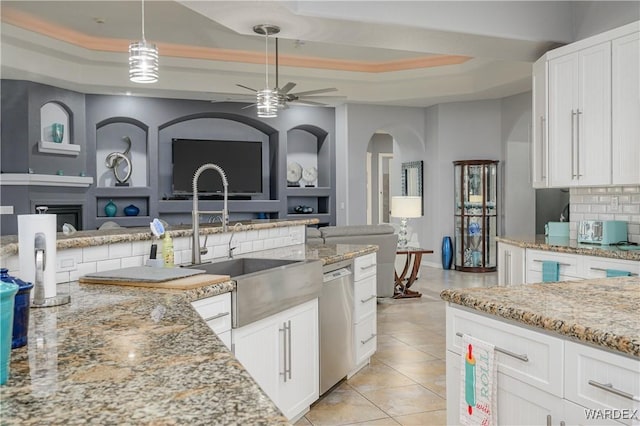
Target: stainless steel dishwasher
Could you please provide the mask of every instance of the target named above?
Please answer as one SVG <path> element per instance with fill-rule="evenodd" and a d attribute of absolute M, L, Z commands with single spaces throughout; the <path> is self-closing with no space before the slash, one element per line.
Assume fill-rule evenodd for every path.
<path fill-rule="evenodd" d="M 352 368 L 353 350 L 352 320 L 353 316 L 353 286 L 352 261 L 349 260 L 323 266 L 323 284 L 319 302 L 320 360 L 320 388 L 319 393 L 323 394 L 346 376 Z"/>

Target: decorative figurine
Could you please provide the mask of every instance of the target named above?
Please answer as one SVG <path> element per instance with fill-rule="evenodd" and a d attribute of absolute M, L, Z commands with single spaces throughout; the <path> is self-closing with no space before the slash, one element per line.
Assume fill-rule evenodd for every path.
<path fill-rule="evenodd" d="M 122 153 L 118 152 L 113 152 L 107 155 L 105 162 L 107 168 L 113 169 L 112 170 L 115 178 L 117 182 L 115 186 L 130 186 L 127 182 L 131 176 L 132 172 L 132 165 L 131 161 L 127 155 L 128 155 L 131 149 L 132 144 L 130 139 L 127 135 L 121 139 L 126 142 L 128 146 L 126 150 Z M 122 162 L 126 163 L 125 168 L 128 170 L 124 178 L 121 178 L 119 174 L 119 169 Z"/>

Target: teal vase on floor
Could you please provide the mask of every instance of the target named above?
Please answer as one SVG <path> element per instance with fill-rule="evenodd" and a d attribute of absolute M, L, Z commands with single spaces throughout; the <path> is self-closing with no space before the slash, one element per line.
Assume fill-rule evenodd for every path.
<path fill-rule="evenodd" d="M 108 200 L 110 201 L 105 205 L 104 209 L 106 216 L 110 217 L 114 217 L 115 216 L 117 211 L 117 207 L 113 202 L 112 200 Z"/>

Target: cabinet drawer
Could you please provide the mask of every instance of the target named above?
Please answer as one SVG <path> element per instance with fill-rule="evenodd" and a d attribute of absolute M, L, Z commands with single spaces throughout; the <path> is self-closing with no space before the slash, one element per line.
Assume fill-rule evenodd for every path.
<path fill-rule="evenodd" d="M 361 322 L 364 318 L 374 313 L 375 313 L 377 300 L 376 295 L 377 283 L 376 276 L 371 276 L 358 281 L 354 283 L 355 288 L 354 295 L 354 322 L 357 323 Z"/>
<path fill-rule="evenodd" d="M 354 259 L 354 280 L 356 281 L 376 274 L 376 253 L 371 253 L 366 255 L 358 257 Z"/>
<path fill-rule="evenodd" d="M 583 276 L 586 278 L 602 278 L 606 277 L 606 269 L 612 269 L 631 272 L 633 274 L 640 274 L 640 262 L 636 261 L 631 261 L 611 259 L 591 256 L 585 256 L 583 262 Z"/>
<path fill-rule="evenodd" d="M 376 330 L 376 319 L 375 315 L 372 315 L 355 325 L 354 341 L 355 351 L 355 365 L 358 365 L 366 359 L 375 353 L 377 345 Z"/>
<path fill-rule="evenodd" d="M 563 365 L 558 361 L 563 359 L 563 341 L 559 338 L 554 337 L 501 321 L 470 313 L 456 308 L 447 307 L 447 349 L 458 354 L 462 353 L 461 338 L 457 333 L 466 334 L 491 344 L 495 345 L 498 365 L 498 371 L 544 391 L 562 397 L 563 393 Z M 514 355 L 527 357 L 527 361 L 520 359 Z M 511 355 L 498 351 L 498 349 L 508 351 Z"/>
<path fill-rule="evenodd" d="M 585 407 L 593 409 L 640 410 L 640 403 L 632 398 L 640 399 L 640 361 L 605 351 L 571 342 L 566 342 L 565 349 L 566 380 L 565 391 L 565 398 Z M 621 418 L 618 420 L 626 424 L 633 424 L 631 419 Z"/>
<path fill-rule="evenodd" d="M 580 257 L 576 255 L 569 255 L 552 252 L 541 251 L 537 250 L 527 250 L 526 256 L 527 266 L 527 271 L 535 271 L 542 272 L 543 261 L 555 261 L 560 263 L 559 270 L 560 275 L 572 277 L 581 277 L 580 262 Z M 528 276 L 527 278 L 527 282 L 532 282 Z"/>
<path fill-rule="evenodd" d="M 206 322 L 209 327 L 217 334 L 219 334 L 231 329 L 231 293 L 227 293 L 192 302 L 192 305 L 198 313 Z"/>
<path fill-rule="evenodd" d="M 217 334 L 217 335 L 227 348 L 227 349 L 231 350 L 231 345 L 232 341 L 231 330 L 227 330 L 227 331 L 220 333 Z"/>
<path fill-rule="evenodd" d="M 543 283 L 543 276 L 541 271 L 535 271 L 527 270 L 527 283 L 532 284 Z M 559 281 L 570 281 L 581 280 L 582 278 L 560 274 L 559 277 Z"/>

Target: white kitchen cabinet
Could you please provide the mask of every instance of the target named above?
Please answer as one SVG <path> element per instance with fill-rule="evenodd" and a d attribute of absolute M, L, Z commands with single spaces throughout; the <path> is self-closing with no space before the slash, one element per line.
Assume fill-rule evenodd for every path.
<path fill-rule="evenodd" d="M 542 270 L 544 261 L 554 261 L 559 263 L 559 281 L 563 281 L 579 279 L 583 279 L 583 271 L 582 256 L 570 254 L 530 249 L 526 249 L 526 283 L 539 283 L 543 281 Z"/>
<path fill-rule="evenodd" d="M 548 122 L 549 172 L 550 186 L 555 187 L 603 185 L 611 184 L 611 42 L 604 42 L 548 61 L 549 88 L 548 95 Z"/>
<path fill-rule="evenodd" d="M 516 285 L 526 283 L 526 276 L 525 249 L 523 248 L 501 242 L 498 242 L 498 285 L 504 286 L 509 285 Z"/>
<path fill-rule="evenodd" d="M 376 253 L 372 253 L 354 259 L 354 283 L 353 330 L 352 330 L 354 354 L 353 364 L 354 366 L 348 375 L 349 378 L 370 362 L 370 357 L 375 353 L 377 346 L 377 321 L 376 306 L 377 300 Z"/>
<path fill-rule="evenodd" d="M 636 32 L 627 36 L 614 39 L 612 43 L 612 184 L 629 184 L 637 185 L 640 181 L 640 120 L 640 33 Z"/>
<path fill-rule="evenodd" d="M 543 57 L 533 64 L 532 87 L 532 123 L 531 134 L 532 138 L 531 147 L 531 170 L 532 186 L 535 188 L 546 188 L 548 185 L 548 159 L 547 155 L 548 151 L 547 140 L 547 92 L 548 94 L 547 81 L 548 65 L 546 57 Z"/>
<path fill-rule="evenodd" d="M 447 425 L 459 425 L 461 347 L 461 338 L 455 333 L 465 333 L 518 354 L 526 354 L 529 361 L 510 360 L 520 366 L 506 364 L 512 357 L 496 351 L 498 366 L 498 421 L 500 425 L 611 425 L 634 424 L 631 417 L 640 407 L 640 361 L 636 358 L 628 357 L 537 331 L 466 310 L 450 303 L 447 307 L 447 356 L 446 363 L 447 397 Z M 599 412 L 600 418 L 587 418 L 588 410 Z M 612 419 L 615 415 L 619 417 L 619 422 Z M 532 342 L 528 347 L 525 342 Z"/>
<path fill-rule="evenodd" d="M 288 419 L 294 421 L 308 410 L 309 405 L 319 398 L 319 365 L 318 300 L 316 299 L 240 328 L 233 330 L 234 353 L 237 358 Z"/>
<path fill-rule="evenodd" d="M 222 341 L 228 349 L 231 349 L 231 294 L 230 292 L 203 299 L 197 300 L 191 303 L 194 308 L 207 324 L 216 334 Z"/>

